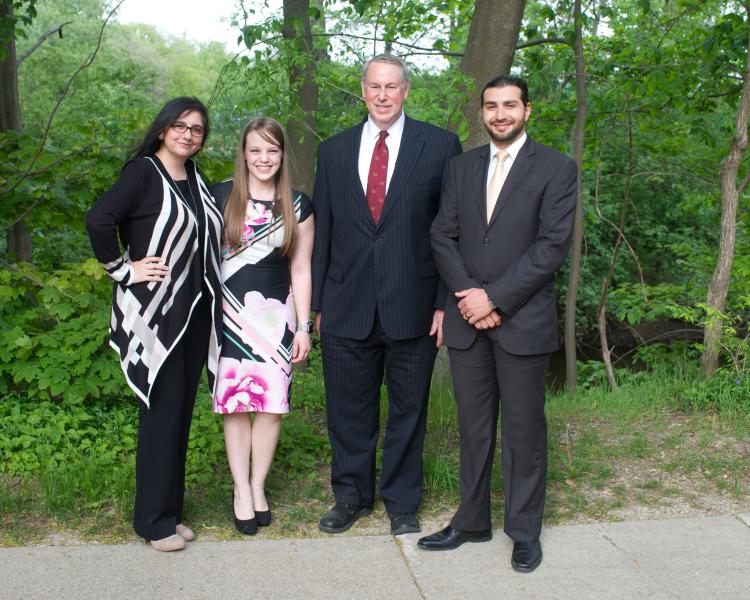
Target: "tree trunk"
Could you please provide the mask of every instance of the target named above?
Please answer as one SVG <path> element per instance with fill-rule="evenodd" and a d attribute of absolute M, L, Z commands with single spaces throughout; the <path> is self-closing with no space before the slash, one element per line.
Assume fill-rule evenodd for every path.
<path fill-rule="evenodd" d="M 4 56 L 0 64 L 0 132 L 12 131 L 21 132 L 20 110 L 19 106 L 15 38 L 11 36 L 10 41 L 4 45 Z M 7 240 L 7 250 L 9 255 L 14 256 L 17 261 L 31 262 L 31 239 L 24 221 L 20 221 L 6 230 Z M 13 5 L 12 0 L 0 0 L 0 18 L 10 17 L 13 13 Z"/>
<path fill-rule="evenodd" d="M 0 64 L 0 111 L 0 132 L 12 130 L 20 132 L 21 130 L 16 62 L 16 51 L 15 40 L 12 36 L 10 40 L 4 47 L 4 57 Z M 12 0 L 0 0 L 0 18 L 12 17 L 13 11 Z"/>
<path fill-rule="evenodd" d="M 314 52 L 309 14 L 310 0 L 283 0 L 284 28 L 283 32 L 285 37 L 296 41 L 296 50 L 306 56 L 303 60 L 295 60 L 290 70 L 290 86 L 292 97 L 299 100 L 299 110 L 292 110 L 292 116 L 287 123 L 288 140 L 296 168 L 295 188 L 311 196 L 314 183 L 314 156 L 316 144 L 316 123 L 315 116 L 318 106 L 319 89 L 315 79 L 315 68 L 317 56 Z"/>
<path fill-rule="evenodd" d="M 464 149 L 470 149 L 486 143 L 487 137 L 482 122 L 480 108 L 480 93 L 486 82 L 497 75 L 510 73 L 525 6 L 527 0 L 477 0 L 475 6 L 465 50 L 460 65 L 462 73 L 473 81 L 476 89 L 469 94 L 468 101 L 462 108 L 462 112 L 468 123 L 469 137 L 464 143 Z"/>
<path fill-rule="evenodd" d="M 611 354 L 608 343 L 606 324 L 606 307 L 608 291 L 613 277 L 620 248 L 625 239 L 624 231 L 630 200 L 630 193 L 633 169 L 632 111 L 628 107 L 627 118 L 628 131 L 627 168 L 625 187 L 619 222 L 617 229 L 617 235 L 608 271 L 602 283 L 597 313 L 602 357 L 606 370 L 609 384 L 613 390 L 618 388 L 616 379 L 611 359 Z"/>
<path fill-rule="evenodd" d="M 576 308 L 581 266 L 584 216 L 583 205 L 583 160 L 586 110 L 585 85 L 585 67 L 582 40 L 581 13 L 581 0 L 576 0 L 574 8 L 575 32 L 574 50 L 576 73 L 576 96 L 577 114 L 572 137 L 574 158 L 578 168 L 576 209 L 572 243 L 569 280 L 566 303 L 565 326 L 566 386 L 569 391 L 575 393 L 577 385 L 576 324 Z"/>
<path fill-rule="evenodd" d="M 739 166 L 748 145 L 748 116 L 750 112 L 750 36 L 749 34 L 743 87 L 737 111 L 735 132 L 730 150 L 722 163 L 720 173 L 720 183 L 722 195 L 722 210 L 720 243 L 716 267 L 708 288 L 707 297 L 708 314 L 704 335 L 704 346 L 702 358 L 702 369 L 705 375 L 712 375 L 717 369 L 723 322 L 722 314 L 726 306 L 726 299 L 730 283 L 735 246 L 737 213 L 740 190 L 737 181 Z M 747 21 L 750 22 L 750 7 L 745 5 Z"/>

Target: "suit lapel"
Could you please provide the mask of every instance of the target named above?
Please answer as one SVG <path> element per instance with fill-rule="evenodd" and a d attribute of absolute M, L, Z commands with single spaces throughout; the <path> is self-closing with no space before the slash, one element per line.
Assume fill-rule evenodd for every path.
<path fill-rule="evenodd" d="M 399 191 L 404 189 L 405 185 L 412 173 L 422 153 L 424 146 L 424 140 L 418 127 L 412 119 L 406 117 L 398 154 L 381 215 L 377 226 L 382 226 L 392 211 L 399 198 Z"/>
<path fill-rule="evenodd" d="M 487 207 L 486 196 L 488 164 L 490 155 L 489 150 L 489 145 L 485 145 L 476 153 L 475 158 L 471 166 L 471 171 L 468 175 L 473 194 L 471 194 L 475 199 L 480 218 L 483 223 L 487 223 Z"/>
<path fill-rule="evenodd" d="M 366 198 L 359 175 L 359 155 L 362 131 L 364 125 L 364 121 L 358 125 L 352 128 L 349 135 L 342 141 L 340 154 L 341 170 L 344 179 L 352 195 L 355 199 L 355 203 L 366 213 L 368 219 L 372 221 L 372 217 L 368 207 Z"/>
<path fill-rule="evenodd" d="M 514 161 L 504 183 L 490 220 L 489 227 L 493 224 L 500 214 L 510 202 L 510 198 L 513 192 L 524 179 L 527 173 L 535 163 L 535 144 L 528 135 L 525 143 L 524 143 Z"/>

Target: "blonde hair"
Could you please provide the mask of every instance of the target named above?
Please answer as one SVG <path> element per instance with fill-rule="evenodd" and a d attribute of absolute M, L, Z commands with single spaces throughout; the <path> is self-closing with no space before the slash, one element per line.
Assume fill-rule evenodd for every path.
<path fill-rule="evenodd" d="M 296 229 L 296 220 L 291 187 L 291 157 L 287 149 L 286 136 L 283 128 L 279 122 L 269 117 L 259 117 L 250 121 L 244 130 L 239 142 L 236 157 L 233 183 L 224 210 L 224 240 L 232 247 L 240 246 L 246 213 L 249 190 L 248 183 L 248 170 L 245 159 L 245 152 L 248 134 L 256 131 L 265 141 L 278 147 L 282 152 L 281 165 L 274 178 L 275 192 L 273 211 L 274 217 L 283 219 L 284 234 L 281 249 L 282 254 L 288 255 L 293 246 Z"/>

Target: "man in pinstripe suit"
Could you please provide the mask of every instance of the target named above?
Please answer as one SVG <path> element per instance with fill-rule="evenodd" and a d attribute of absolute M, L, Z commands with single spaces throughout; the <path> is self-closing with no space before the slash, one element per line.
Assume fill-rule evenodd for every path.
<path fill-rule="evenodd" d="M 384 377 L 388 393 L 388 414 L 383 452 L 380 492 L 391 521 L 393 535 L 421 530 L 416 515 L 422 492 L 422 450 L 431 377 L 437 348 L 442 342 L 443 294 L 431 252 L 429 230 L 438 209 L 443 171 L 449 159 L 462 151 L 457 137 L 450 132 L 406 117 L 401 109 L 411 87 L 404 63 L 390 55 L 376 55 L 364 65 L 361 86 L 369 117 L 361 123 L 320 144 L 313 200 L 316 220 L 315 244 L 313 256 L 313 310 L 317 312 L 316 326 L 320 334 L 327 401 L 329 435 L 333 453 L 331 481 L 337 505 L 320 519 L 320 530 L 334 534 L 348 529 L 357 519 L 372 512 L 375 493 L 375 456 L 379 430 L 380 390 Z"/>

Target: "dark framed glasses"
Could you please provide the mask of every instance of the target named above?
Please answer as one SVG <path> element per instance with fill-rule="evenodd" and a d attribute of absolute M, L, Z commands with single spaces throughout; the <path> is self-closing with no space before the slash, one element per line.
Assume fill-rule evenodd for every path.
<path fill-rule="evenodd" d="M 205 133 L 205 128 L 201 125 L 196 125 L 190 126 L 182 121 L 177 121 L 171 124 L 171 128 L 178 133 L 183 133 L 189 130 L 192 136 L 199 137 L 203 137 Z"/>

